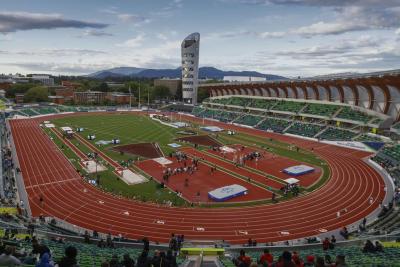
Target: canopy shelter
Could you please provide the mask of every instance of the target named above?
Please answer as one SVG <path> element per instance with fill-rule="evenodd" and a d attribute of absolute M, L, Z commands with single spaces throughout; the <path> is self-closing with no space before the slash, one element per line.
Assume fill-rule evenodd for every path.
<path fill-rule="evenodd" d="M 300 181 L 298 179 L 294 178 L 289 178 L 284 180 L 287 184 L 291 185 L 292 184 L 296 184 Z"/>

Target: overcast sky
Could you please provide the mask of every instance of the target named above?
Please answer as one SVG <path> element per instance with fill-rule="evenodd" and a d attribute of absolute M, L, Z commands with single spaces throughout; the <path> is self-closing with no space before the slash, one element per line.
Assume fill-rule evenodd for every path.
<path fill-rule="evenodd" d="M 366 72 L 400 68 L 400 0 L 123 0 L 34 0 L 2 0 L 0 10 L 0 73 L 16 73 L 87 74 L 98 70 L 122 66 L 153 68 L 177 68 L 180 62 L 180 41 L 191 32 L 201 33 L 200 50 L 200 65 L 217 67 L 226 70 L 251 70 L 287 76 L 306 76 L 346 72 Z"/>

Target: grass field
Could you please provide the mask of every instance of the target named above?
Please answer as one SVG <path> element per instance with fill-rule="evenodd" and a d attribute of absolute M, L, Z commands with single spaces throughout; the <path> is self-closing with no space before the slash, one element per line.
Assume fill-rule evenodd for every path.
<path fill-rule="evenodd" d="M 94 145 L 96 141 L 103 140 L 110 140 L 116 138 L 120 139 L 122 145 L 146 142 L 157 142 L 165 155 L 176 150 L 167 145 L 176 142 L 174 139 L 180 136 L 177 132 L 181 130 L 160 124 L 146 116 L 142 116 L 126 114 L 102 114 L 100 115 L 84 115 L 60 118 L 52 121 L 57 127 L 68 126 L 72 128 L 84 128 L 84 132 L 79 133 L 82 137 L 86 138 L 88 134 L 96 134 L 96 140 L 90 142 Z M 240 133 L 234 136 L 230 136 L 226 134 L 220 134 L 218 140 L 225 144 L 240 144 L 265 149 L 268 147 L 270 151 L 282 156 L 312 164 L 323 168 L 323 174 L 318 183 L 307 189 L 302 189 L 302 191 L 311 191 L 319 187 L 329 179 L 329 169 L 325 162 L 309 152 L 300 150 L 298 153 L 290 149 L 288 144 L 266 139 L 243 134 Z M 101 184 L 104 190 L 105 190 L 131 198 L 136 198 L 161 203 L 166 200 L 170 201 L 176 205 L 184 205 L 188 204 L 182 199 L 178 197 L 167 189 L 160 189 L 155 181 L 151 180 L 142 184 L 128 186 L 116 176 L 111 168 L 101 173 Z M 110 157 L 121 163 L 130 159 L 138 161 L 139 157 L 126 154 L 121 154 L 112 150 L 113 144 L 101 146 L 100 149 Z M 63 152 L 71 161 L 75 167 L 83 171 L 78 162 L 79 158 L 74 152 L 62 145 L 62 141 L 47 129 L 47 134 L 51 135 L 54 141 L 60 148 L 63 147 Z M 72 138 L 72 143 L 77 144 L 79 149 L 86 154 L 92 151 L 88 147 Z M 255 203 L 237 204 L 238 205 L 245 205 L 260 204 L 259 200 Z M 193 128 L 196 132 L 205 134 L 198 129 Z M 224 202 L 215 206 L 226 206 Z M 270 180 L 278 178 L 269 175 Z M 205 147 L 200 147 L 201 150 L 209 149 Z M 284 200 L 290 198 L 290 196 L 280 199 Z M 188 144 L 181 143 L 182 146 L 187 146 Z M 250 170 L 257 173 L 257 170 L 252 169 Z"/>

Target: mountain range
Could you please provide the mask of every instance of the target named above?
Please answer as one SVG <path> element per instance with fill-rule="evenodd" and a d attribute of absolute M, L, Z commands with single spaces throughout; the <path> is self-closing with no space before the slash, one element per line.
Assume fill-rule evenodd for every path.
<path fill-rule="evenodd" d="M 110 69 L 98 71 L 87 76 L 90 77 L 100 79 L 118 77 L 126 77 L 149 78 L 181 78 L 181 68 L 171 69 L 151 69 L 131 67 L 119 67 Z M 224 76 L 243 76 L 260 77 L 264 77 L 268 80 L 277 80 L 288 79 L 285 77 L 276 75 L 268 74 L 264 74 L 259 72 L 253 71 L 225 71 L 212 67 L 199 67 L 199 78 L 218 79 L 223 79 Z"/>

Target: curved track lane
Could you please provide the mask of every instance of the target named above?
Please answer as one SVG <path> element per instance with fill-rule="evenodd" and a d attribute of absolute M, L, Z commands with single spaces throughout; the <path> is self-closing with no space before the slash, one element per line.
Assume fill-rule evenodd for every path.
<path fill-rule="evenodd" d="M 217 209 L 166 207 L 116 197 L 84 182 L 67 159 L 41 129 L 38 124 L 45 119 L 52 119 L 60 115 L 32 119 L 22 119 L 10 121 L 13 136 L 33 215 L 38 216 L 42 214 L 59 218 L 76 225 L 102 232 L 120 233 L 131 238 L 140 238 L 147 235 L 153 241 L 167 242 L 171 232 L 185 235 L 187 239 L 225 240 L 234 243 L 245 243 L 250 236 L 261 242 L 268 242 L 299 238 L 319 234 L 320 229 L 333 230 L 358 221 L 377 208 L 384 197 L 384 181 L 376 171 L 361 159 L 369 154 L 353 150 L 271 133 L 214 122 L 212 124 L 234 129 L 241 132 L 291 143 L 306 149 L 313 148 L 315 153 L 328 163 L 331 171 L 331 179 L 321 188 L 307 195 L 282 203 L 249 207 Z M 336 212 L 348 209 L 340 218 L 336 218 Z M 39 195 L 44 196 L 44 206 L 39 204 Z M 163 220 L 165 224 L 157 224 L 157 220 Z M 241 235 L 240 231 L 247 231 L 248 235 Z M 371 206 L 368 200 L 372 197 L 374 201 Z M 289 232 L 289 235 L 281 235 L 282 231 Z M 204 231 L 198 231 L 197 227 L 204 228 Z M 127 210 L 130 215 L 123 215 Z"/>

